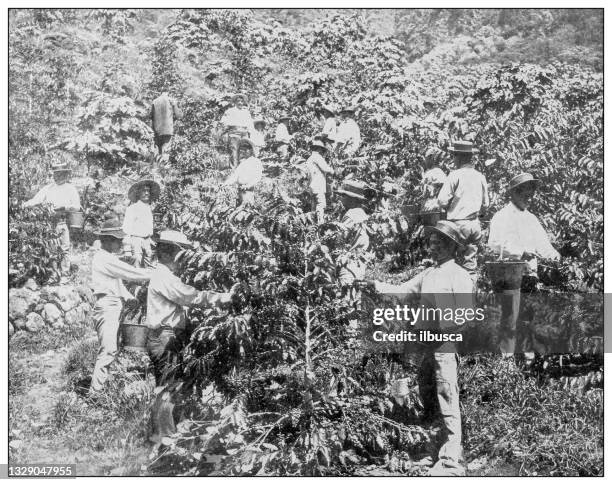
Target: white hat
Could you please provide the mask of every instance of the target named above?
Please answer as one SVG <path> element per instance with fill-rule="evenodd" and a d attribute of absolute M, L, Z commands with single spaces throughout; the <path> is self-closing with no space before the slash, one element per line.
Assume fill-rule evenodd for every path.
<path fill-rule="evenodd" d="M 166 230 L 160 232 L 157 242 L 163 244 L 171 244 L 176 245 L 182 248 L 192 249 L 194 246 L 187 238 L 182 232 L 173 230 Z"/>

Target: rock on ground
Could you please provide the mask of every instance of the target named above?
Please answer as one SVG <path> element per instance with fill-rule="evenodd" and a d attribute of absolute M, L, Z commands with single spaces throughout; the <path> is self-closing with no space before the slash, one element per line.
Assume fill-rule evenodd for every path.
<path fill-rule="evenodd" d="M 41 330 L 45 325 L 44 319 L 37 313 L 32 312 L 28 314 L 25 324 L 25 329 L 30 332 L 35 333 Z"/>
<path fill-rule="evenodd" d="M 46 303 L 41 314 L 46 322 L 49 324 L 53 324 L 58 321 L 62 319 L 62 312 L 58 309 L 56 305 L 52 303 Z"/>
<path fill-rule="evenodd" d="M 39 301 L 40 295 L 26 288 L 20 288 L 16 289 L 14 288 L 9 290 L 9 317 L 13 320 L 21 318 L 25 318 L 28 313 L 34 309 Z"/>

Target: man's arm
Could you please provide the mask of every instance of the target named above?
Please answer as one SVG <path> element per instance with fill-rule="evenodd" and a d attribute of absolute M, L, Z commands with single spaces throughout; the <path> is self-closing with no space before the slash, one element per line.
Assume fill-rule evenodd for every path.
<path fill-rule="evenodd" d="M 212 291 L 197 291 L 194 287 L 182 283 L 178 277 L 173 276 L 165 279 L 162 286 L 158 290 L 164 297 L 176 304 L 182 306 L 217 306 L 229 303 L 231 297 L 231 293 L 220 293 Z"/>
<path fill-rule="evenodd" d="M 456 176 L 453 172 L 451 172 L 444 183 L 438 195 L 438 202 L 441 208 L 446 209 L 450 203 L 454 195 Z"/>
<path fill-rule="evenodd" d="M 145 282 L 149 281 L 151 274 L 151 270 L 135 267 L 122 261 L 115 257 L 104 260 L 102 269 L 104 273 L 111 277 L 129 281 L 141 282 Z"/>
<path fill-rule="evenodd" d="M 541 224 L 534 215 L 530 229 L 533 231 L 536 248 L 534 248 L 535 254 L 539 257 L 547 259 L 558 260 L 560 255 L 550 242 L 549 236 Z"/>
<path fill-rule="evenodd" d="M 488 208 L 490 204 L 490 200 L 488 192 L 488 185 L 486 179 L 483 174 L 482 180 L 483 186 L 483 198 L 482 202 L 481 211 L 482 211 Z"/>
<path fill-rule="evenodd" d="M 24 207 L 30 207 L 38 205 L 45 203 L 49 185 L 46 185 L 38 191 L 34 197 L 23 204 Z"/>
<path fill-rule="evenodd" d="M 421 290 L 423 278 L 427 271 L 425 270 L 408 281 L 398 285 L 389 284 L 379 281 L 373 281 L 375 290 L 380 293 L 390 296 L 399 297 L 402 301 L 413 295 L 419 294 Z"/>

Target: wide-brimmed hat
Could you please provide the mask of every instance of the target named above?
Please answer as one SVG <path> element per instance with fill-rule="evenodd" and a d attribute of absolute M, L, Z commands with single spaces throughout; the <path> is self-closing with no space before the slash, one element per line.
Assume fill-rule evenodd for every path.
<path fill-rule="evenodd" d="M 518 175 L 514 177 L 509 181 L 507 190 L 510 191 L 521 185 L 527 184 L 529 183 L 537 186 L 540 182 L 539 179 L 534 178 L 530 173 L 525 172 Z"/>
<path fill-rule="evenodd" d="M 325 150 L 328 150 L 327 146 L 321 141 L 316 139 L 315 140 L 311 142 L 311 148 L 315 148 L 316 147 L 321 148 Z"/>
<path fill-rule="evenodd" d="M 239 93 L 240 94 L 236 94 L 232 97 L 232 101 L 235 102 L 240 98 L 246 103 L 248 102 L 247 96 L 243 94 Z"/>
<path fill-rule="evenodd" d="M 94 232 L 94 235 L 100 238 L 105 237 L 110 237 L 121 240 L 127 235 L 123 231 L 122 226 L 117 219 L 108 219 L 103 223 L 101 227 L 98 231 Z"/>
<path fill-rule="evenodd" d="M 365 183 L 361 181 L 352 179 L 347 179 L 349 180 L 344 180 L 341 189 L 337 190 L 336 192 L 343 195 L 360 200 L 367 200 L 372 197 L 373 189 Z"/>
<path fill-rule="evenodd" d="M 278 118 L 279 121 L 286 119 L 287 120 L 291 120 L 291 116 L 286 112 L 284 112 L 280 114 Z"/>
<path fill-rule="evenodd" d="M 337 114 L 336 113 L 337 108 L 334 106 L 330 104 L 324 104 L 321 106 L 321 110 L 327 111 L 333 115 Z"/>
<path fill-rule="evenodd" d="M 449 239 L 462 248 L 464 246 L 463 237 L 458 227 L 454 222 L 445 220 L 439 220 L 435 226 L 425 226 L 425 234 L 428 235 L 435 233 L 439 234 Z"/>
<path fill-rule="evenodd" d="M 480 151 L 473 147 L 473 142 L 464 140 L 454 141 L 452 146 L 447 150 L 452 153 L 456 153 L 471 154 L 477 153 Z"/>
<path fill-rule="evenodd" d="M 251 150 L 255 151 L 255 147 L 254 143 L 249 139 L 247 138 L 243 138 L 239 140 L 238 145 L 238 149 L 243 148 L 241 147 L 248 146 Z"/>
<path fill-rule="evenodd" d="M 267 123 L 265 119 L 260 117 L 253 119 L 253 125 L 262 124 L 266 125 Z"/>
<path fill-rule="evenodd" d="M 56 173 L 56 172 L 60 173 L 64 172 L 65 173 L 69 173 L 73 171 L 67 163 L 60 162 L 56 162 L 58 163 L 53 163 L 51 164 L 51 168 L 52 172 Z"/>
<path fill-rule="evenodd" d="M 128 197 L 131 202 L 136 202 L 139 198 L 140 191 L 144 186 L 149 186 L 150 192 L 150 198 L 152 201 L 158 199 L 160 194 L 161 189 L 158 183 L 151 179 L 143 179 L 133 184 L 130 188 L 128 192 Z"/>
<path fill-rule="evenodd" d="M 187 238 L 182 232 L 173 230 L 164 230 L 166 231 L 161 231 L 156 239 L 157 244 L 162 244 L 173 245 L 183 249 L 191 249 L 195 246 Z"/>

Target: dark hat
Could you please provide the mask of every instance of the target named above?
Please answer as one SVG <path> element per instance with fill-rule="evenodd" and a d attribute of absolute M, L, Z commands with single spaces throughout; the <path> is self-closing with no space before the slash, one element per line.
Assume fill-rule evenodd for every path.
<path fill-rule="evenodd" d="M 166 230 L 160 232 L 158 237 L 156 238 L 156 242 L 159 244 L 173 245 L 183 249 L 192 249 L 194 246 L 187 238 L 182 232 L 173 230 Z"/>
<path fill-rule="evenodd" d="M 315 148 L 316 147 L 321 148 L 327 151 L 328 149 L 326 145 L 321 141 L 317 139 L 315 139 L 311 144 L 311 148 Z"/>
<path fill-rule="evenodd" d="M 316 133 L 313 138 L 315 140 L 320 140 L 325 142 L 329 140 L 329 137 L 327 133 L 321 132 Z"/>
<path fill-rule="evenodd" d="M 241 138 L 238 143 L 238 147 L 239 149 L 245 146 L 247 146 L 252 149 L 251 150 L 255 151 L 255 146 L 253 142 L 250 139 L 246 138 Z"/>
<path fill-rule="evenodd" d="M 72 170 L 67 163 L 64 163 L 61 162 L 57 163 L 52 163 L 51 168 L 51 169 L 54 173 L 57 172 L 71 172 Z"/>
<path fill-rule="evenodd" d="M 357 199 L 362 200 L 367 200 L 372 197 L 373 190 L 365 183 L 358 180 L 349 179 L 343 181 L 342 188 L 336 191 L 337 193 Z"/>
<path fill-rule="evenodd" d="M 524 184 L 530 183 L 535 185 L 539 184 L 539 180 L 534 178 L 530 173 L 521 173 L 510 180 L 508 184 L 508 191 L 511 191 L 517 187 Z"/>
<path fill-rule="evenodd" d="M 267 123 L 265 119 L 260 117 L 253 119 L 253 125 L 259 124 L 263 124 L 266 125 Z"/>
<path fill-rule="evenodd" d="M 94 232 L 94 235 L 100 238 L 105 237 L 112 237 L 116 239 L 123 239 L 126 235 L 123 231 L 122 227 L 120 223 L 117 219 L 108 219 L 103 223 L 101 227 L 98 231 Z"/>
<path fill-rule="evenodd" d="M 425 234 L 430 235 L 433 233 L 437 233 L 442 235 L 451 240 L 456 244 L 462 248 L 464 244 L 463 241 L 463 237 L 458 227 L 454 222 L 445 220 L 441 220 L 436 223 L 436 226 L 425 226 Z"/>
<path fill-rule="evenodd" d="M 232 101 L 235 102 L 240 98 L 246 103 L 248 102 L 247 96 L 239 93 L 240 94 L 236 94 L 232 97 Z"/>
<path fill-rule="evenodd" d="M 470 141 L 461 140 L 463 141 L 454 141 L 452 147 L 448 150 L 453 153 L 458 153 L 471 154 L 478 153 L 480 150 L 473 148 L 473 143 Z"/>
<path fill-rule="evenodd" d="M 151 179 L 144 179 L 133 184 L 130 188 L 128 192 L 128 197 L 131 202 L 135 202 L 138 200 L 141 189 L 146 186 L 149 186 L 151 200 L 157 200 L 159 197 L 161 191 L 160 186 L 158 183 Z"/>

